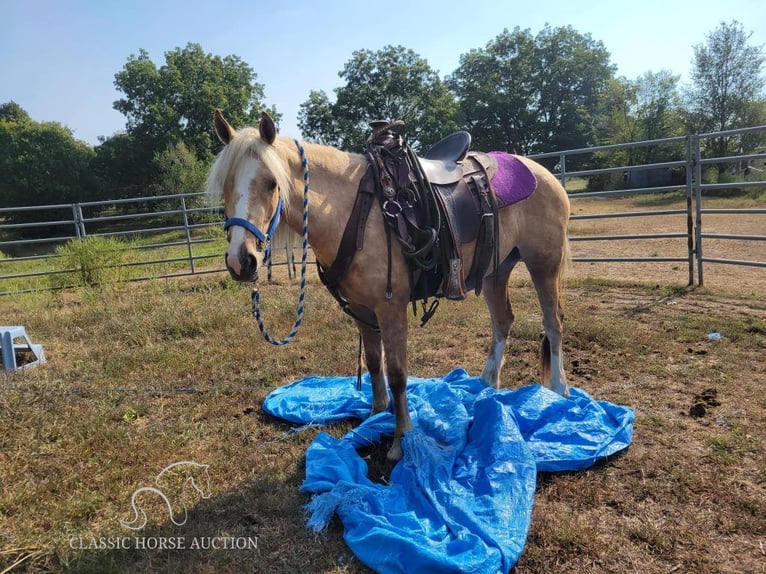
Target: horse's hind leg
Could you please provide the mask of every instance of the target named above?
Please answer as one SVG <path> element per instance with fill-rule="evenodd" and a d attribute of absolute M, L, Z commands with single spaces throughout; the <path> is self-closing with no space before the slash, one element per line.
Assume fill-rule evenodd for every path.
<path fill-rule="evenodd" d="M 396 423 L 393 443 L 387 454 L 387 458 L 392 461 L 399 461 L 403 455 L 401 441 L 404 434 L 413 428 L 408 408 L 408 402 L 406 394 L 406 387 L 408 374 L 407 365 L 407 308 L 406 303 L 401 306 L 386 305 L 386 313 L 376 313 L 380 323 L 384 349 L 388 383 L 393 395 Z"/>
<path fill-rule="evenodd" d="M 385 376 L 382 369 L 382 341 L 380 333 L 369 327 L 359 322 L 357 322 L 364 349 L 366 366 L 370 376 L 373 394 L 373 398 L 372 415 L 388 409 L 390 401 L 386 386 Z"/>
<path fill-rule="evenodd" d="M 504 362 L 504 356 L 507 339 L 514 317 L 507 287 L 509 276 L 515 262 L 504 267 L 502 266 L 496 275 L 484 277 L 482 287 L 482 292 L 489 311 L 492 324 L 492 341 L 488 355 L 481 377 L 486 384 L 495 388 L 499 388 L 499 375 Z"/>
<path fill-rule="evenodd" d="M 527 266 L 535 286 L 539 301 L 542 309 L 544 329 L 545 333 L 540 347 L 540 364 L 541 378 L 544 385 L 562 396 L 569 397 L 568 385 L 563 367 L 562 341 L 563 337 L 563 314 L 560 303 L 560 275 L 562 271 L 562 264 L 547 264 L 537 265 L 527 261 Z"/>

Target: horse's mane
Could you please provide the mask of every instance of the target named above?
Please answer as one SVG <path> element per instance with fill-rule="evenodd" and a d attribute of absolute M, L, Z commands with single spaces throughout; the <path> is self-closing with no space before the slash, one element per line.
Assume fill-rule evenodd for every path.
<path fill-rule="evenodd" d="M 289 203 L 288 198 L 292 185 L 286 166 L 275 146 L 269 145 L 262 140 L 258 130 L 254 128 L 244 128 L 237 131 L 235 136 L 224 148 L 217 157 L 208 176 L 206 184 L 206 194 L 211 201 L 215 202 L 220 200 L 223 194 L 225 179 L 239 167 L 241 160 L 251 154 L 258 158 L 264 167 L 270 171 L 276 182 L 286 210 Z"/>

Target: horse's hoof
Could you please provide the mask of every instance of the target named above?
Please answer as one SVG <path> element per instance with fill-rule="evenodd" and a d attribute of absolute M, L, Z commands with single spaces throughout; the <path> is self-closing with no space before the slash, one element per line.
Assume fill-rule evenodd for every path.
<path fill-rule="evenodd" d="M 555 385 L 550 389 L 552 390 L 564 398 L 570 398 L 569 388 L 566 384 L 564 385 Z"/>
<path fill-rule="evenodd" d="M 383 405 L 376 405 L 374 402 L 371 411 L 371 415 L 375 415 L 381 412 L 384 412 L 389 410 L 389 406 L 390 404 L 391 403 L 387 402 Z"/>
<path fill-rule="evenodd" d="M 389 450 L 387 454 L 387 459 L 391 462 L 396 462 L 400 461 L 403 457 L 403 452 L 401 446 L 401 438 L 395 438 L 393 444 Z"/>

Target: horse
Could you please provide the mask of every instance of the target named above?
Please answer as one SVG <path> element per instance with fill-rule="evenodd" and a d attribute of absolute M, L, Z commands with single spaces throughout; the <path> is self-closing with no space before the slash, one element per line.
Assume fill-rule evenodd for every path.
<path fill-rule="evenodd" d="M 214 130 L 223 147 L 209 172 L 206 191 L 213 199 L 222 197 L 228 230 L 228 247 L 225 252 L 226 267 L 234 281 L 255 282 L 280 214 L 293 232 L 300 233 L 303 227 L 304 192 L 307 197 L 308 239 L 318 263 L 325 268 L 333 264 L 368 161 L 364 155 L 342 151 L 331 146 L 307 143 L 280 136 L 271 117 L 263 111 L 259 127 L 233 128 L 219 111 L 214 112 Z M 544 333 L 540 347 L 540 374 L 543 385 L 568 398 L 568 387 L 563 365 L 561 283 L 569 255 L 567 229 L 570 211 L 567 193 L 552 172 L 527 157 L 515 156 L 526 165 L 537 180 L 537 189 L 527 199 L 498 210 L 497 255 L 481 281 L 481 292 L 491 315 L 492 341 L 481 378 L 487 385 L 498 389 L 507 338 L 514 318 L 507 286 L 512 269 L 523 260 L 532 279 L 542 311 Z M 387 410 L 390 402 L 386 381 L 391 391 L 396 422 L 393 443 L 386 456 L 393 462 L 403 457 L 402 436 L 412 428 L 405 389 L 408 375 L 407 341 L 408 329 L 407 309 L 411 300 L 410 273 L 401 249 L 394 248 L 387 258 L 387 238 L 382 207 L 374 204 L 363 232 L 363 249 L 356 252 L 339 289 L 358 327 L 373 391 L 372 414 Z M 470 268 L 476 245 L 469 243 L 461 246 L 466 268 Z M 310 188 L 303 183 L 310 162 Z"/>

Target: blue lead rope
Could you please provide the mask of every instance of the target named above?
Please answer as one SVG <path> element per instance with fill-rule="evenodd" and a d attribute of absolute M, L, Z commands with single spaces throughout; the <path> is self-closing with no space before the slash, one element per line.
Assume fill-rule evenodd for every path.
<path fill-rule="evenodd" d="M 303 148 L 298 141 L 294 140 L 300 154 L 302 166 L 304 171 L 303 212 L 302 250 L 300 280 L 300 288 L 295 322 L 289 334 L 283 339 L 274 339 L 268 332 L 262 320 L 260 309 L 260 297 L 257 287 L 252 289 L 251 295 L 252 301 L 252 313 L 264 338 L 267 342 L 277 346 L 285 345 L 294 339 L 302 323 L 305 309 L 306 272 L 307 264 L 308 238 L 309 180 L 308 162 Z M 280 203 L 266 235 L 270 237 L 276 229 L 282 205 L 280 198 Z M 267 257 L 271 255 L 269 250 Z"/>

